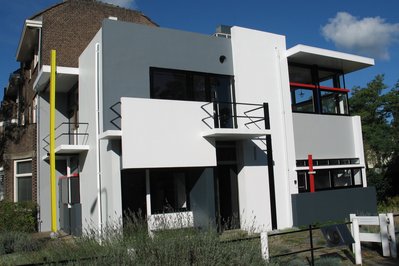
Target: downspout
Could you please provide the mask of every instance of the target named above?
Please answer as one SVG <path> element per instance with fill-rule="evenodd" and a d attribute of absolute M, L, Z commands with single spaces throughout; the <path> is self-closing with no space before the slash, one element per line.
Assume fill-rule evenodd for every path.
<path fill-rule="evenodd" d="M 100 44 L 96 42 L 95 49 L 95 90 L 96 112 L 96 150 L 97 156 L 96 160 L 97 182 L 97 191 L 98 213 L 98 219 L 99 235 L 102 236 L 102 207 L 101 192 L 102 188 L 101 183 L 101 169 L 100 158 L 101 160 L 100 151 L 100 141 L 99 137 L 100 131 L 100 101 L 99 97 L 100 93 Z"/>

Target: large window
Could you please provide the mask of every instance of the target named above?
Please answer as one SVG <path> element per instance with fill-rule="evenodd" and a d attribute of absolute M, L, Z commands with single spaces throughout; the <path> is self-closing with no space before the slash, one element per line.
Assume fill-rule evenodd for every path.
<path fill-rule="evenodd" d="M 316 191 L 337 189 L 342 188 L 357 187 L 362 186 L 362 179 L 361 168 L 338 168 L 336 169 L 316 169 L 315 172 L 316 172 L 314 176 L 315 188 Z M 298 172 L 298 188 L 300 193 L 310 191 L 310 183 L 308 170 L 302 170 Z"/>
<path fill-rule="evenodd" d="M 231 76 L 197 72 L 158 68 L 150 67 L 150 84 L 151 98 L 177 100 L 200 101 L 209 101 L 214 100 L 228 102 L 233 102 L 233 80 Z"/>
<path fill-rule="evenodd" d="M 15 183 L 15 187 L 14 191 L 15 195 L 14 197 L 16 202 L 25 201 L 31 201 L 32 199 L 32 160 L 30 159 L 27 159 L 23 160 L 18 160 L 14 161 Z"/>
<path fill-rule="evenodd" d="M 347 94 L 349 90 L 343 88 L 342 86 L 345 86 L 344 76 L 340 71 L 322 69 L 315 66 L 290 65 L 289 70 L 291 90 L 291 98 L 292 110 L 296 112 L 345 115 L 349 115 L 348 101 Z"/>
<path fill-rule="evenodd" d="M 151 212 L 155 214 L 158 213 L 166 213 L 186 211 L 189 210 L 188 193 L 187 185 L 186 183 L 187 175 L 186 171 L 182 170 L 151 170 L 150 173 L 151 207 Z"/>

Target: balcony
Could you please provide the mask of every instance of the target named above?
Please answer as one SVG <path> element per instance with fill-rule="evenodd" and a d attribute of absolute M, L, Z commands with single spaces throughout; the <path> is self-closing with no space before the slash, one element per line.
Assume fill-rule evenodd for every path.
<path fill-rule="evenodd" d="M 220 102 L 209 102 L 170 100 L 135 98 L 121 98 L 121 113 L 120 118 L 121 122 L 120 131 L 104 132 L 102 138 L 117 138 L 120 133 L 122 137 L 122 168 L 151 168 L 180 167 L 208 167 L 216 165 L 216 156 L 215 141 L 229 139 L 229 140 L 252 139 L 270 134 L 267 104 L 259 104 Z"/>
<path fill-rule="evenodd" d="M 260 137 L 271 134 L 270 128 L 269 109 L 267 103 L 259 104 L 214 101 L 202 105 L 201 108 L 207 115 L 201 121 L 210 129 L 203 131 L 202 136 L 205 138 L 213 138 L 217 140 L 231 140 L 250 139 Z"/>
<path fill-rule="evenodd" d="M 55 154 L 58 156 L 64 156 L 78 154 L 89 151 L 88 138 L 89 137 L 88 130 L 88 123 L 73 123 L 65 122 L 57 126 L 55 130 Z M 43 148 L 47 154 L 43 157 L 43 161 L 49 159 L 50 135 L 47 135 L 43 140 L 44 144 Z"/>

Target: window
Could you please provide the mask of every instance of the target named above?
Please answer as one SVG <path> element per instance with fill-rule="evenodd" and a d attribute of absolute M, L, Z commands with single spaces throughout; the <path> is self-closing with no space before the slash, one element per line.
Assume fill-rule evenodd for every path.
<path fill-rule="evenodd" d="M 289 71 L 291 90 L 291 97 L 292 111 L 297 112 L 325 114 L 349 115 L 348 98 L 347 93 L 350 91 L 341 87 L 341 86 L 345 86 L 345 82 L 343 73 L 337 70 L 326 69 L 316 66 L 309 66 L 290 64 Z"/>
<path fill-rule="evenodd" d="M 24 160 L 20 160 L 14 161 L 15 182 L 14 185 L 14 198 L 16 202 L 25 201 L 31 201 L 32 199 L 32 160 L 30 159 L 26 159 Z"/>
<path fill-rule="evenodd" d="M 182 170 L 151 170 L 150 175 L 151 207 L 151 212 L 155 214 L 158 213 L 166 213 L 186 211 L 189 210 L 187 190 L 186 187 L 186 172 Z"/>
<path fill-rule="evenodd" d="M 300 112 L 313 113 L 315 112 L 315 108 L 313 91 L 312 89 L 308 89 L 296 87 L 292 87 L 291 90 L 291 96 L 292 110 L 295 111 Z"/>
<path fill-rule="evenodd" d="M 150 86 L 151 98 L 162 99 L 196 101 L 208 101 L 215 100 L 227 102 L 233 102 L 232 83 L 232 77 L 227 75 L 222 75 L 206 73 L 158 68 L 150 67 Z"/>
<path fill-rule="evenodd" d="M 348 105 L 347 93 L 338 92 L 332 91 L 327 91 L 321 90 L 320 93 L 321 97 L 321 101 L 322 113 L 325 114 L 349 114 Z"/>
<path fill-rule="evenodd" d="M 316 172 L 314 176 L 315 188 L 316 191 L 337 189 L 344 188 L 357 187 L 362 186 L 362 176 L 360 168 L 346 168 L 344 169 L 316 169 L 315 172 Z M 298 189 L 299 193 L 308 192 L 310 191 L 310 184 L 309 175 L 307 170 L 302 170 L 297 172 L 298 182 Z"/>

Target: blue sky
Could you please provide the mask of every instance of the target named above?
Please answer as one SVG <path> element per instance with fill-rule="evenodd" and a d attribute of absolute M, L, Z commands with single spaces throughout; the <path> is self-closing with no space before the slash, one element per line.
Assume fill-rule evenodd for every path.
<path fill-rule="evenodd" d="M 206 34 L 212 34 L 219 24 L 234 25 L 285 35 L 287 39 L 287 47 L 291 47 L 297 44 L 302 44 L 352 53 L 375 58 L 376 66 L 348 75 L 346 84 L 349 89 L 355 86 L 365 86 L 376 74 L 385 74 L 385 80 L 388 86 L 392 87 L 399 79 L 399 1 L 395 0 L 374 1 L 376 0 L 326 1 L 315 0 L 297 1 L 292 0 L 280 1 L 254 0 L 243 1 L 233 0 L 205 0 L 199 1 L 177 0 L 102 0 L 107 2 L 138 9 L 162 27 L 178 29 Z M 9 74 L 18 68 L 18 64 L 14 59 L 24 20 L 36 13 L 63 0 L 1 0 L 0 21 L 2 26 L 0 32 L 0 88 L 7 86 Z M 1 100 L 4 90 L 0 90 Z"/>

